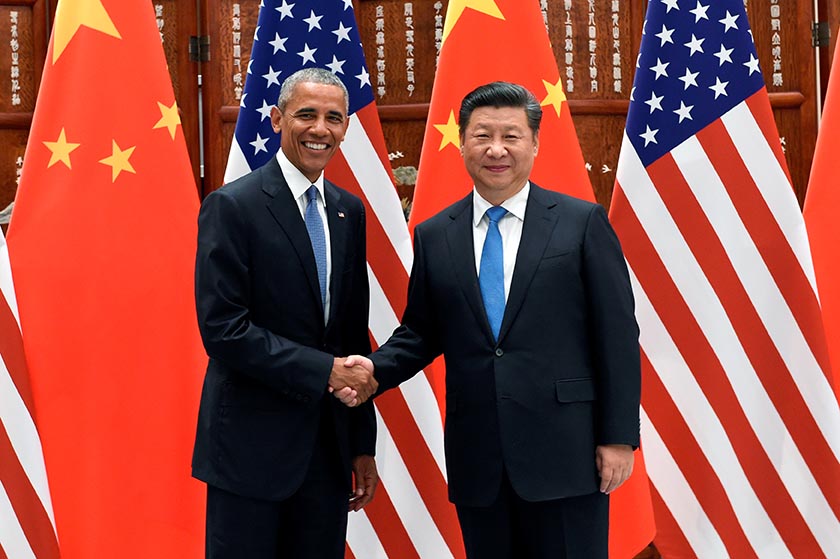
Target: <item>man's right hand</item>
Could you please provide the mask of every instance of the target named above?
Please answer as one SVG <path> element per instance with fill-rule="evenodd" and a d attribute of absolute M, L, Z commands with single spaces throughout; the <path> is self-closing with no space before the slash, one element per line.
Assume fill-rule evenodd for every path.
<path fill-rule="evenodd" d="M 348 388 L 356 393 L 354 397 L 348 405 L 355 405 L 363 403 L 378 389 L 378 383 L 373 376 L 372 362 L 369 369 L 362 366 L 361 361 L 352 361 L 353 357 L 345 359 L 337 356 L 334 361 L 328 384 L 331 391 L 340 398 L 339 394 L 348 395 L 347 391 L 342 389 Z M 366 359 L 359 356 L 353 356 L 360 359 Z"/>

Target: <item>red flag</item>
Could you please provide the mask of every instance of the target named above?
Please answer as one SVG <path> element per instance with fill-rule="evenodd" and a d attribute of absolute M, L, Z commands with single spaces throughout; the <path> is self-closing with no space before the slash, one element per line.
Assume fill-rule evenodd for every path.
<path fill-rule="evenodd" d="M 543 118 L 540 131 L 540 154 L 536 159 L 531 179 L 542 186 L 557 189 L 574 196 L 594 201 L 593 191 L 586 172 L 558 69 L 538 3 L 532 0 L 524 4 L 519 0 L 486 0 L 479 2 L 452 0 L 449 4 L 444 27 L 444 36 L 432 96 L 410 220 L 410 228 L 467 195 L 473 187 L 460 156 L 457 117 L 462 98 L 479 85 L 498 80 L 520 83 L 534 93 L 543 107 Z M 637 452 L 634 476 L 612 496 L 610 515 L 610 555 L 614 558 L 633 557 L 652 540 L 654 532 L 649 490 L 641 453 Z M 443 367 L 441 359 L 431 368 L 436 391 L 443 407 Z"/>
<path fill-rule="evenodd" d="M 837 155 L 840 144 L 840 71 L 838 67 L 840 50 L 836 47 L 829 82 L 804 208 L 804 216 L 810 242 L 829 354 L 834 371 L 840 370 L 840 261 L 835 252 L 840 244 L 840 220 L 837 215 L 840 210 L 840 159 Z M 840 386 L 834 378 L 834 390 L 840 397 Z"/>
<path fill-rule="evenodd" d="M 181 559 L 203 555 L 203 485 L 190 478 L 190 460 L 201 380 L 206 358 L 199 339 L 194 310 L 193 275 L 198 199 L 152 5 L 143 0 L 59 0 L 9 235 L 9 251 L 18 297 L 25 350 L 30 369 L 33 397 L 52 495 L 61 554 L 64 559 L 169 557 Z"/>
<path fill-rule="evenodd" d="M 830 384 L 831 375 L 802 215 L 793 191 L 742 0 L 719 0 L 687 10 L 674 0 L 649 3 L 613 197 L 611 216 L 630 268 L 643 355 L 642 434 L 650 479 L 654 489 L 657 532 L 655 543 L 663 557 L 822 557 L 835 555 L 840 548 L 840 412 Z"/>

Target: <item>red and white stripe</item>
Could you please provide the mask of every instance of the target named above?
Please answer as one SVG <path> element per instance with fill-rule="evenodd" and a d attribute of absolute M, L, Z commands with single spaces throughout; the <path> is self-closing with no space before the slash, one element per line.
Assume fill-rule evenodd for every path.
<path fill-rule="evenodd" d="M 0 452 L 0 558 L 17 559 L 37 558 L 41 559 L 59 557 L 55 523 L 40 440 L 34 419 L 32 399 L 6 242 L 0 230 L 0 358 Z"/>
<path fill-rule="evenodd" d="M 445 559 L 460 556 L 461 540 L 454 509 L 448 501 L 444 457 L 441 411 L 426 374 L 422 372 L 376 401 L 378 432 L 376 457 L 380 480 L 374 501 L 359 513 L 350 513 L 347 541 L 351 554 L 360 559 L 414 558 Z M 345 139 L 327 169 L 327 178 L 361 198 L 366 206 L 368 268 L 371 292 L 369 329 L 376 346 L 384 343 L 398 325 L 405 305 L 408 278 L 413 258 L 411 242 L 400 201 L 388 170 L 388 161 L 375 104 L 370 104 L 350 116 Z M 249 172 L 237 142 L 233 142 L 225 177 L 226 182 Z"/>
<path fill-rule="evenodd" d="M 840 409 L 833 392 L 811 259 L 803 219 L 788 176 L 766 93 L 763 89 L 646 168 L 625 136 L 623 141 L 611 216 L 627 258 L 636 300 L 644 369 L 642 435 L 648 470 L 660 508 L 665 506 L 671 521 L 657 526 L 686 557 L 840 557 Z"/>

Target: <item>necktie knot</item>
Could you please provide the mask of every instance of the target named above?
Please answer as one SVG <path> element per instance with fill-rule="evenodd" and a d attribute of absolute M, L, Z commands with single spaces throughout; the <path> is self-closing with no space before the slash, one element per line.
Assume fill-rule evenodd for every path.
<path fill-rule="evenodd" d="M 485 212 L 488 218 L 491 223 L 496 223 L 508 212 L 505 208 L 501 206 L 495 206 L 488 208 Z"/>

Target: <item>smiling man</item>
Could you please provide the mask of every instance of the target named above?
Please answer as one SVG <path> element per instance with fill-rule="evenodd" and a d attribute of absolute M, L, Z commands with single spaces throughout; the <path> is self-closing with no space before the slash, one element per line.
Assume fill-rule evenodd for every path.
<path fill-rule="evenodd" d="M 442 353 L 446 362 L 445 448 L 450 500 L 456 505 L 468 559 L 607 559 L 608 495 L 631 475 L 634 448 L 639 442 L 640 359 L 631 285 L 619 243 L 601 206 L 544 189 L 528 180 L 539 149 L 540 104 L 528 90 L 516 84 L 496 82 L 477 88 L 463 99 L 459 115 L 461 154 L 475 187 L 468 196 L 416 227 L 414 234 L 415 255 L 406 308 L 400 328 L 371 358 L 352 356 L 346 364 L 361 363 L 375 373 L 382 392 L 408 379 Z M 335 392 L 347 404 L 354 404 L 352 388 Z"/>
<path fill-rule="evenodd" d="M 343 559 L 348 509 L 359 510 L 371 500 L 378 480 L 374 459 L 376 426 L 372 403 L 348 410 L 328 394 L 330 390 L 351 387 L 363 401 L 376 389 L 376 381 L 363 367 L 347 368 L 332 356 L 368 351 L 368 284 L 366 267 L 364 206 L 356 197 L 324 179 L 323 171 L 347 132 L 348 95 L 342 81 L 326 70 L 309 68 L 291 75 L 284 83 L 270 118 L 275 132 L 282 134 L 280 151 L 268 164 L 206 196 L 200 211 L 195 285 L 198 321 L 209 360 L 201 400 L 192 467 L 194 476 L 207 483 L 206 557 L 262 559 L 290 558 Z"/>

